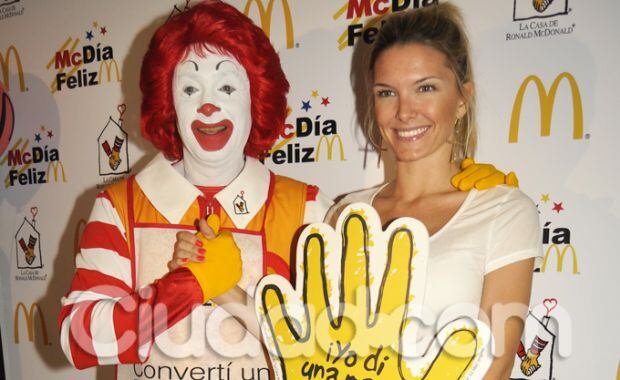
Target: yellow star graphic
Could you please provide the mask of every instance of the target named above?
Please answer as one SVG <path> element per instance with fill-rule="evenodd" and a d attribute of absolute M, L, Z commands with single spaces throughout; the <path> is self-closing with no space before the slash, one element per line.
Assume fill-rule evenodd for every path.
<path fill-rule="evenodd" d="M 92 24 L 94 28 L 98 28 L 99 25 L 97 21 L 93 21 L 93 24 Z"/>
<path fill-rule="evenodd" d="M 317 98 L 319 95 L 318 90 L 313 90 L 311 94 L 311 95 L 313 98 Z"/>
<path fill-rule="evenodd" d="M 542 194 L 541 197 L 541 201 L 545 203 L 548 203 L 546 202 L 550 201 L 550 197 L 549 194 Z"/>
<path fill-rule="evenodd" d="M 42 125 L 41 124 L 40 129 L 43 133 L 45 131 L 45 127 Z"/>

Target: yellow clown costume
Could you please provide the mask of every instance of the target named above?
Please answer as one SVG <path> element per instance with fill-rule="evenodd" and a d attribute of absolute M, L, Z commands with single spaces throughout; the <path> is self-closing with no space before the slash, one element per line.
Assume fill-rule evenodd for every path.
<path fill-rule="evenodd" d="M 239 378 L 243 377 L 266 378 L 268 364 L 260 344 L 242 325 L 213 303 L 202 304 L 202 290 L 189 270 L 183 267 L 169 273 L 167 263 L 172 257 L 178 231 L 196 231 L 195 221 L 209 212 L 212 205 L 201 202 L 202 192 L 183 177 L 183 161 L 173 164 L 159 154 L 138 174 L 109 187 L 98 196 L 83 235 L 76 259 L 76 271 L 70 290 L 63 299 L 59 322 L 62 348 L 73 365 L 78 368 L 107 364 L 117 364 L 117 379 L 164 378 Z M 234 180 L 215 195 L 221 221 L 221 229 L 230 231 L 241 251 L 243 274 L 238 286 L 251 295 L 258 280 L 266 274 L 277 273 L 288 278 L 292 243 L 299 228 L 305 224 L 322 220 L 331 203 L 317 188 L 273 173 L 255 159 L 246 156 L 244 168 Z"/>

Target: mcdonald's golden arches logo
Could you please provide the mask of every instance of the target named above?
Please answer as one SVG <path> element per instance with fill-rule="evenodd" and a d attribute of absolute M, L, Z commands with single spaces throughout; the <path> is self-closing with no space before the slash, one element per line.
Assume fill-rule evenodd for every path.
<path fill-rule="evenodd" d="M 13 57 L 18 75 L 20 91 L 24 92 L 26 89 L 23 68 L 20 57 L 19 53 L 14 45 L 10 45 L 7 49 L 4 54 L 0 50 L 0 69 L 2 72 L 3 85 L 8 92 L 10 89 L 9 79 L 10 73 L 9 68 L 10 58 Z"/>
<path fill-rule="evenodd" d="M 556 77 L 551 86 L 548 93 L 541 79 L 535 75 L 528 76 L 522 83 L 517 93 L 513 106 L 511 116 L 509 134 L 509 143 L 516 143 L 518 140 L 520 117 L 522 112 L 522 105 L 524 96 L 529 84 L 533 82 L 538 94 L 540 110 L 540 133 L 541 137 L 550 137 L 552 116 L 555 104 L 555 99 L 560 84 L 563 80 L 567 80 L 572 96 L 573 122 L 573 139 L 577 140 L 583 138 L 583 109 L 581 96 L 578 84 L 573 75 L 567 72 L 563 72 Z"/>
<path fill-rule="evenodd" d="M 105 66 L 107 77 L 107 82 L 112 82 L 112 68 L 114 67 L 115 71 L 116 81 L 119 82 L 121 81 L 121 75 L 117 63 L 115 59 L 108 60 L 100 61 L 100 65 L 98 75 L 98 82 L 103 84 L 103 70 Z"/>
<path fill-rule="evenodd" d="M 48 166 L 46 174 L 46 182 L 50 184 L 50 173 L 54 173 L 54 181 L 58 183 L 59 177 L 59 170 L 60 168 L 60 173 L 62 176 L 62 182 L 66 183 L 67 181 L 64 166 L 61 161 L 49 161 Z"/>
<path fill-rule="evenodd" d="M 579 274 L 578 262 L 577 257 L 576 251 L 571 244 L 567 244 L 562 246 L 554 244 L 550 244 L 545 253 L 543 261 L 541 268 L 541 272 L 545 272 L 547 268 L 548 260 L 552 252 L 554 253 L 557 260 L 557 264 L 556 268 L 557 272 L 563 272 L 564 264 L 564 260 L 566 256 L 566 253 L 570 251 L 572 258 L 572 274 Z"/>
<path fill-rule="evenodd" d="M 337 134 L 330 136 L 324 135 L 320 137 L 318 141 L 316 146 L 315 157 L 315 162 L 319 162 L 321 149 L 323 142 L 327 145 L 327 160 L 332 160 L 334 142 L 337 140 L 340 154 L 340 160 L 343 161 L 345 160 L 344 151 L 343 145 L 341 137 Z"/>
<path fill-rule="evenodd" d="M 260 19 L 261 27 L 267 36 L 271 39 L 271 26 L 274 4 L 274 0 L 269 0 L 266 9 L 262 0 L 247 0 L 244 10 L 244 14 L 248 16 L 252 6 L 255 3 L 258 9 Z M 282 6 L 284 19 L 286 38 L 286 48 L 290 49 L 294 47 L 294 32 L 291 12 L 288 0 L 279 0 Z"/>
<path fill-rule="evenodd" d="M 40 306 L 36 302 L 31 304 L 30 308 L 27 308 L 23 302 L 18 302 L 15 308 L 14 315 L 14 342 L 19 345 L 20 341 L 20 335 L 19 330 L 20 322 L 20 315 L 23 315 L 26 324 L 28 341 L 34 342 L 35 336 L 34 324 L 35 316 L 38 318 L 44 345 L 51 345 L 49 340 L 47 328 L 43 312 Z"/>

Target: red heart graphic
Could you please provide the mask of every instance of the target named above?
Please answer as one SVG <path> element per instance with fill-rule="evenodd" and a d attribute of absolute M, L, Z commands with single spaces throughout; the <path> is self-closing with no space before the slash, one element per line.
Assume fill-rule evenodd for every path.
<path fill-rule="evenodd" d="M 547 311 L 547 317 L 551 312 L 552 310 L 556 308 L 558 303 L 557 299 L 553 298 L 549 298 L 551 299 L 545 299 L 543 300 L 543 304 Z"/>
<path fill-rule="evenodd" d="M 38 212 L 38 207 L 31 207 L 30 211 L 32 216 L 33 220 L 35 219 Z"/>
<path fill-rule="evenodd" d="M 127 107 L 126 104 L 122 104 L 118 105 L 117 109 L 119 113 L 121 118 L 125 112 Z"/>

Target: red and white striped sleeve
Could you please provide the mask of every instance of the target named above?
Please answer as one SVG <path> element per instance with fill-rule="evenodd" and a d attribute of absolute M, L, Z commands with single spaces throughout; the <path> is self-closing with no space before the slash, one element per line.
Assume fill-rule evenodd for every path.
<path fill-rule="evenodd" d="M 132 273 L 134 263 L 129 249 L 125 228 L 109 194 L 105 191 L 98 195 L 92 213 L 81 238 L 80 251 L 75 257 L 76 269 L 69 292 L 62 298 L 59 322 L 61 347 L 71 364 L 79 369 L 100 365 L 144 362 L 148 357 L 154 338 L 191 312 L 194 307 L 202 303 L 202 291 L 193 274 L 186 268 L 177 269 L 151 284 L 136 291 Z M 188 295 L 178 298 L 178 293 Z"/>

